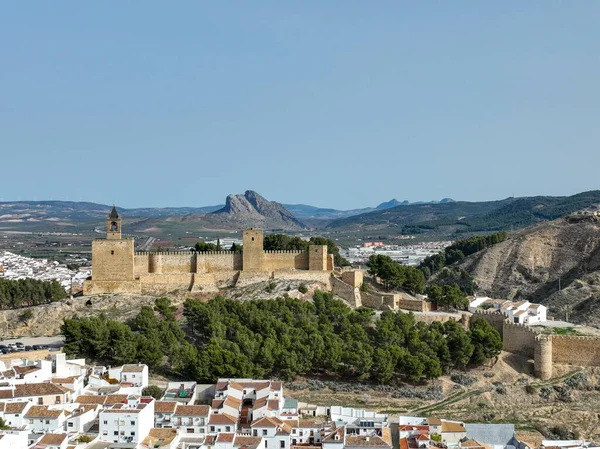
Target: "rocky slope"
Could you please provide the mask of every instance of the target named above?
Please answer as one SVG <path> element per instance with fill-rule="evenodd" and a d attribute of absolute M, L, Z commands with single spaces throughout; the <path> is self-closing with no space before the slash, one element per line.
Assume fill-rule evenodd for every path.
<path fill-rule="evenodd" d="M 269 201 L 253 191 L 247 191 L 242 195 L 229 195 L 223 208 L 208 214 L 193 214 L 180 217 L 170 217 L 168 221 L 192 224 L 201 229 L 211 229 L 238 230 L 253 227 L 272 230 L 300 230 L 307 229 L 306 225 L 299 220 L 280 203 Z"/>
<path fill-rule="evenodd" d="M 589 324 L 600 324 L 600 308 L 596 307 L 600 302 L 600 218 L 588 215 L 569 219 L 559 219 L 520 231 L 505 241 L 473 255 L 464 260 L 460 266 L 472 273 L 479 287 L 478 293 L 500 298 L 517 299 L 526 299 L 548 305 L 551 315 L 563 320 L 568 312 L 571 321 Z"/>

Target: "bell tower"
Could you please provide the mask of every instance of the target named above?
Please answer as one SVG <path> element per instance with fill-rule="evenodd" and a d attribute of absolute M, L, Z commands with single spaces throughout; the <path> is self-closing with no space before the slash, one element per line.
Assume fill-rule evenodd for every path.
<path fill-rule="evenodd" d="M 117 211 L 114 205 L 110 213 L 107 217 L 106 221 L 107 227 L 107 239 L 121 239 L 121 219 Z"/>

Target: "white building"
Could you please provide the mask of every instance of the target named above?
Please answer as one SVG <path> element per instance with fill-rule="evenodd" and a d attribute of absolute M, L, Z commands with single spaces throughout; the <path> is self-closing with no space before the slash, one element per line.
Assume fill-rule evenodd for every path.
<path fill-rule="evenodd" d="M 37 406 L 35 405 L 30 407 L 24 416 L 26 426 L 31 433 L 52 433 L 60 429 L 63 429 L 63 424 L 66 418 L 64 409 L 54 409 L 47 406 Z"/>
<path fill-rule="evenodd" d="M 476 297 L 471 300 L 469 307 L 469 311 L 473 313 L 480 310 L 497 310 L 504 314 L 512 322 L 518 324 L 533 324 L 543 322 L 547 320 L 547 308 L 540 304 L 535 304 L 528 301 L 522 301 L 514 302 L 506 300 L 494 299 L 487 297 Z"/>
<path fill-rule="evenodd" d="M 203 434 L 207 433 L 207 426 L 209 423 L 209 417 L 216 416 L 211 414 L 211 408 L 206 405 L 184 405 L 178 404 L 173 415 L 172 425 L 179 428 L 181 433 L 192 433 Z M 235 424 L 228 423 L 224 426 L 222 432 L 234 432 L 236 428 Z M 219 417 L 225 417 L 228 415 L 219 415 Z M 210 432 L 214 434 L 219 432 Z"/>
<path fill-rule="evenodd" d="M 18 402 L 14 402 L 0 403 L 0 415 L 4 420 L 6 425 L 8 425 L 14 428 L 20 428 L 25 426 L 26 422 L 24 416 L 25 414 L 33 404 L 28 401 L 20 401 Z"/>
<path fill-rule="evenodd" d="M 16 430 L 13 429 L 9 430 L 0 430 L 0 446 L 3 449 L 27 449 L 29 445 L 28 436 L 28 432 L 25 430 Z"/>
<path fill-rule="evenodd" d="M 153 427 L 154 419 L 154 399 L 142 397 L 130 394 L 125 403 L 121 402 L 115 404 L 110 408 L 102 410 L 99 414 L 99 438 L 104 441 L 117 443 L 124 448 L 134 448 L 146 438 Z"/>

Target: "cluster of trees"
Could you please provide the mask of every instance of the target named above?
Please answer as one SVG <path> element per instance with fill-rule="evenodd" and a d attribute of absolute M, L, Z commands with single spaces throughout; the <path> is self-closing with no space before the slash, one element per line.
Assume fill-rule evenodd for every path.
<path fill-rule="evenodd" d="M 195 244 L 194 250 L 197 252 L 223 251 L 228 250 L 234 252 L 238 252 L 242 250 L 242 245 L 237 244 L 233 242 L 230 248 L 224 248 L 221 246 L 220 239 L 218 239 L 216 244 L 200 241 Z"/>
<path fill-rule="evenodd" d="M 0 308 L 17 308 L 45 304 L 64 299 L 66 298 L 66 291 L 56 280 L 48 281 L 44 281 L 27 278 L 18 280 L 0 279 Z"/>
<path fill-rule="evenodd" d="M 328 254 L 334 254 L 334 264 L 337 266 L 348 266 L 350 265 L 349 261 L 340 255 L 339 249 L 331 239 L 327 239 L 323 237 L 312 237 L 307 241 L 297 237 L 291 237 L 284 234 L 270 234 L 265 236 L 263 246 L 265 250 L 307 250 L 309 245 L 326 245 L 328 248 Z"/>
<path fill-rule="evenodd" d="M 377 277 L 387 288 L 394 289 L 401 288 L 413 294 L 419 294 L 424 292 L 425 278 L 421 270 L 413 267 L 403 265 L 393 260 L 388 256 L 382 255 L 371 255 L 367 263 L 368 273 L 372 276 Z"/>
<path fill-rule="evenodd" d="M 506 232 L 502 231 L 490 235 L 482 236 L 476 236 L 456 241 L 442 252 L 428 257 L 421 263 L 420 267 L 426 276 L 432 273 L 438 272 L 446 266 L 458 262 L 468 256 L 488 247 L 506 240 L 507 236 Z"/>
<path fill-rule="evenodd" d="M 427 288 L 428 299 L 439 306 L 461 310 L 466 310 L 470 303 L 461 290 L 457 285 L 433 285 Z"/>
<path fill-rule="evenodd" d="M 353 310 L 329 293 L 317 291 L 312 302 L 289 298 L 265 300 L 239 301 L 218 297 L 208 302 L 188 299 L 183 307 L 188 329 L 187 335 L 178 325 L 170 302 L 164 298 L 157 300 L 155 308 L 144 307 L 130 325 L 109 320 L 104 316 L 65 320 L 62 329 L 66 342 L 64 349 L 67 353 L 110 364 L 144 362 L 154 369 L 162 367 L 176 374 L 207 382 L 213 382 L 220 377 L 277 377 L 288 379 L 301 375 L 324 373 L 360 380 L 370 379 L 382 383 L 397 378 L 414 383 L 439 377 L 443 372 L 456 368 L 463 369 L 472 364 L 479 364 L 499 353 L 502 346 L 499 334 L 484 320 L 475 320 L 469 332 L 453 321 L 428 325 L 414 320 L 414 315 L 386 311 L 376 321 L 374 311 L 367 309 Z"/>

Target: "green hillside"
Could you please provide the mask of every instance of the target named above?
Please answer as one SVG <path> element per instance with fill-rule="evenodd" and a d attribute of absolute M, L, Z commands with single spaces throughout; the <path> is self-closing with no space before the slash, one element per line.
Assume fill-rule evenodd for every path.
<path fill-rule="evenodd" d="M 385 233 L 396 234 L 427 234 L 448 235 L 518 229 L 545 221 L 552 220 L 579 210 L 589 208 L 600 204 L 600 191 L 590 191 L 567 197 L 554 197 L 546 196 L 514 198 L 488 202 L 460 202 L 437 204 L 400 206 L 385 210 L 372 212 L 333 221 L 327 226 L 332 232 L 349 231 L 377 231 L 381 234 Z"/>

